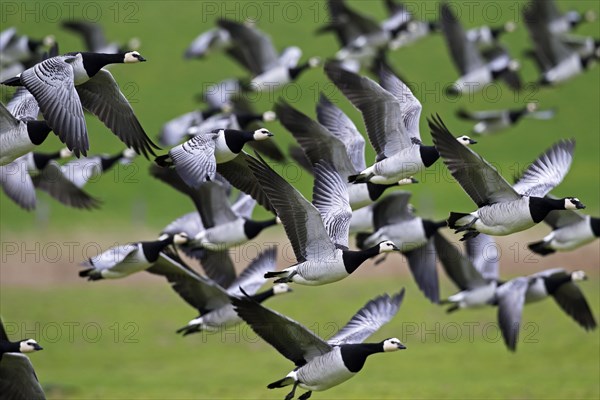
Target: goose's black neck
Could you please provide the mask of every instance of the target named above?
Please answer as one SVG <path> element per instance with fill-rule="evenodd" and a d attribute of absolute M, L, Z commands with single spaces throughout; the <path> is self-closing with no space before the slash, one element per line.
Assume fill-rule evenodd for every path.
<path fill-rule="evenodd" d="M 522 109 L 516 110 L 511 110 L 509 113 L 509 119 L 511 123 L 514 123 L 518 121 L 524 116 L 528 113 L 528 111 L 527 107 L 523 107 Z"/>
<path fill-rule="evenodd" d="M 572 276 L 568 273 L 560 272 L 546 277 L 543 277 L 545 286 L 547 291 L 550 296 L 557 290 L 564 284 L 572 281 Z"/>
<path fill-rule="evenodd" d="M 434 146 L 430 146 L 420 145 L 420 153 L 421 159 L 426 168 L 427 167 L 428 167 L 435 163 L 439 158 L 440 157 L 439 153 L 435 147 Z"/>
<path fill-rule="evenodd" d="M 355 373 L 359 372 L 363 367 L 368 356 L 377 353 L 383 352 L 383 347 L 382 343 L 362 343 L 358 344 L 348 344 L 340 346 L 341 354 L 344 364 L 349 371 Z"/>
<path fill-rule="evenodd" d="M 244 144 L 250 141 L 254 141 L 254 133 L 250 131 L 242 131 L 231 129 L 225 129 L 224 132 L 225 141 L 228 147 L 234 154 L 238 154 L 242 151 Z"/>
<path fill-rule="evenodd" d="M 274 296 L 274 292 L 273 288 L 269 289 L 251 296 L 249 297 L 253 300 L 259 303 L 261 303 L 266 300 L 273 296 Z"/>
<path fill-rule="evenodd" d="M 534 197 L 530 197 L 529 202 L 529 208 L 532 219 L 536 223 L 541 222 L 551 211 L 556 210 L 565 210 L 565 203 L 563 199 L 557 199 Z"/>
<path fill-rule="evenodd" d="M 141 243 L 142 250 L 147 261 L 151 263 L 155 262 L 158 258 L 160 253 L 164 248 L 173 243 L 174 236 L 170 235 L 168 237 L 162 240 L 142 242 Z"/>
<path fill-rule="evenodd" d="M 41 170 L 52 160 L 54 160 L 60 158 L 60 152 L 52 153 L 42 153 L 34 152 L 32 153 L 33 161 L 34 165 L 37 170 Z"/>
<path fill-rule="evenodd" d="M 426 238 L 428 239 L 432 237 L 440 228 L 445 227 L 447 226 L 447 222 L 446 220 L 438 221 L 434 221 L 423 219 L 422 218 L 422 223 Z"/>
<path fill-rule="evenodd" d="M 102 171 L 107 171 L 114 166 L 116 162 L 120 160 L 122 157 L 122 153 L 119 153 L 115 155 L 110 157 L 101 157 L 101 163 Z"/>
<path fill-rule="evenodd" d="M 240 114 L 236 114 L 236 118 L 238 122 L 238 123 L 242 129 L 246 129 L 249 124 L 253 122 L 260 121 L 264 118 L 262 114 L 250 113 L 242 113 Z"/>
<path fill-rule="evenodd" d="M 244 234 L 248 239 L 252 239 L 258 235 L 263 229 L 267 228 L 276 224 L 276 219 L 275 218 L 268 220 L 264 221 L 246 220 L 244 224 Z"/>
<path fill-rule="evenodd" d="M 27 130 L 30 142 L 35 145 L 39 145 L 43 143 L 52 129 L 48 125 L 46 121 L 41 121 L 33 120 L 27 122 Z"/>
<path fill-rule="evenodd" d="M 289 69 L 289 73 L 291 80 L 294 80 L 311 65 L 307 62 L 304 63 L 296 67 L 292 68 Z"/>
<path fill-rule="evenodd" d="M 4 353 L 10 353 L 8 352 L 15 353 L 19 353 L 20 351 L 20 342 L 0 341 L 0 359 Z"/>
<path fill-rule="evenodd" d="M 363 250 L 356 251 L 350 250 L 343 250 L 342 259 L 346 270 L 348 274 L 352 273 L 364 262 L 368 259 L 373 257 L 379 254 L 379 244 L 370 248 Z"/>
<path fill-rule="evenodd" d="M 600 237 L 600 218 L 590 217 L 590 225 L 593 233 L 595 237 Z"/>
<path fill-rule="evenodd" d="M 585 70 L 591 68 L 594 64 L 593 60 L 594 61 L 598 59 L 598 58 L 595 53 L 588 55 L 584 57 L 580 57 L 581 67 Z"/>
<path fill-rule="evenodd" d="M 395 186 L 397 186 L 397 184 L 390 184 L 384 185 L 380 184 L 376 184 L 369 182 L 366 183 L 367 186 L 369 197 L 372 201 L 375 201 L 379 199 L 386 189 Z"/>
<path fill-rule="evenodd" d="M 27 41 L 27 44 L 29 51 L 34 52 L 35 52 L 43 45 L 43 41 L 29 38 Z"/>
<path fill-rule="evenodd" d="M 107 65 L 111 64 L 120 63 L 124 63 L 125 53 L 117 53 L 113 54 L 105 53 L 81 52 L 82 57 L 83 61 L 83 65 L 87 74 L 90 78 L 96 75 L 98 71 Z"/>

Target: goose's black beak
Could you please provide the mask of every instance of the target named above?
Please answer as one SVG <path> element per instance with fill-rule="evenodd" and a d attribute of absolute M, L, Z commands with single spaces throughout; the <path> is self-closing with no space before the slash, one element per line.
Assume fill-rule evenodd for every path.
<path fill-rule="evenodd" d="M 147 61 L 143 56 L 139 55 L 137 56 L 139 57 L 137 57 L 140 62 L 144 62 Z"/>
<path fill-rule="evenodd" d="M 398 349 L 402 350 L 407 348 L 406 347 L 406 346 L 402 344 L 399 344 L 398 347 Z"/>
<path fill-rule="evenodd" d="M 576 204 L 576 208 L 579 209 L 585 209 L 586 207 L 583 203 L 579 202 Z"/>
<path fill-rule="evenodd" d="M 34 349 L 37 351 L 43 350 L 43 347 L 42 347 L 38 344 L 37 343 L 33 345 Z"/>
<path fill-rule="evenodd" d="M 477 141 L 472 139 L 469 139 L 469 144 L 477 144 Z"/>
<path fill-rule="evenodd" d="M 415 178 L 411 177 L 410 176 L 411 183 L 415 184 L 420 182 Z"/>
<path fill-rule="evenodd" d="M 267 135 L 268 137 L 272 137 L 275 135 L 269 132 Z"/>
<path fill-rule="evenodd" d="M 396 251 L 400 252 L 401 250 L 400 248 L 394 245 L 392 248 L 395 252 Z"/>

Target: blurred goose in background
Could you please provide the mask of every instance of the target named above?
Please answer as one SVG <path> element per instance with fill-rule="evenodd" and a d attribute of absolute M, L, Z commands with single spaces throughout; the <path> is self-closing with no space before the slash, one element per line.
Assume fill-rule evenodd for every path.
<path fill-rule="evenodd" d="M 385 4 L 389 18 L 382 22 L 382 26 L 385 30 L 396 32 L 388 47 L 392 50 L 412 44 L 432 34 L 440 31 L 440 24 L 436 21 L 424 21 L 416 19 L 414 15 L 410 12 L 409 6 L 394 0 L 385 0 Z"/>
<path fill-rule="evenodd" d="M 50 127 L 76 156 L 86 155 L 89 148 L 88 134 L 83 111 L 83 107 L 95 115 L 129 147 L 146 157 L 150 154 L 154 154 L 153 148 L 159 148 L 148 138 L 129 103 L 120 90 L 111 73 L 102 67 L 116 63 L 135 63 L 146 61 L 137 51 L 112 54 L 103 53 L 75 52 L 49 58 L 37 64 L 15 77 L 1 83 L 10 86 L 25 86 L 37 101 L 42 114 Z"/>
<path fill-rule="evenodd" d="M 284 179 L 276 173 L 260 158 L 249 160 L 249 166 L 258 181 L 269 198 L 281 221 L 293 248 L 297 263 L 281 271 L 271 271 L 265 274 L 265 278 L 277 278 L 275 283 L 287 283 L 291 282 L 312 286 L 327 284 L 346 278 L 366 260 L 379 254 L 399 250 L 391 241 L 384 241 L 366 250 L 354 251 L 348 249 L 349 226 L 351 213 L 346 185 L 333 166 L 323 161 L 314 167 L 315 176 L 312 204 Z"/>
<path fill-rule="evenodd" d="M 391 241 L 407 258 L 409 267 L 416 282 L 427 298 L 436 304 L 439 300 L 439 289 L 435 251 L 432 237 L 437 234 L 438 229 L 446 226 L 446 221 L 434 221 L 423 219 L 414 215 L 409 204 L 411 193 L 407 192 L 394 192 L 377 202 L 373 207 L 373 222 L 374 232 L 361 232 L 356 235 L 356 243 L 358 248 L 365 249 L 385 240 Z"/>
<path fill-rule="evenodd" d="M 466 32 L 466 36 L 468 40 L 477 44 L 481 46 L 486 46 L 495 45 L 502 34 L 509 33 L 516 31 L 517 26 L 514 21 L 509 21 L 504 24 L 499 26 L 493 27 L 486 25 L 474 28 L 468 29 Z"/>
<path fill-rule="evenodd" d="M 397 314 L 404 296 L 404 288 L 393 296 L 384 294 L 369 301 L 351 318 L 349 322 L 329 339 L 325 341 L 299 323 L 283 315 L 262 306 L 251 298 L 232 298 L 232 303 L 240 317 L 264 340 L 295 364 L 296 368 L 283 378 L 266 386 L 271 389 L 293 385 L 291 392 L 286 395 L 286 399 L 292 399 L 298 386 L 308 391 L 297 398 L 301 400 L 307 400 L 313 391 L 322 391 L 341 384 L 360 372 L 369 356 L 376 353 L 396 351 L 407 348 L 396 338 L 390 338 L 378 343 L 362 343 Z"/>
<path fill-rule="evenodd" d="M 260 303 L 274 296 L 291 292 L 291 288 L 285 284 L 278 284 L 262 292 L 257 293 L 258 289 L 265 283 L 263 276 L 265 272 L 274 268 L 276 263 L 276 247 L 271 247 L 262 252 L 236 277 L 235 270 L 230 256 L 225 253 L 212 255 L 202 261 L 202 265 L 209 277 L 205 277 L 195 272 L 173 253 L 167 253 L 160 262 L 156 263 L 146 271 L 166 277 L 173 289 L 180 297 L 199 312 L 199 316 L 193 319 L 185 326 L 176 331 L 184 336 L 194 333 L 204 331 L 212 332 L 233 327 L 242 321 L 232 307 L 230 297 L 242 297 L 242 289 L 251 296 L 253 300 Z"/>
<path fill-rule="evenodd" d="M 498 173 L 497 169 L 475 152 L 458 144 L 439 116 L 428 120 L 434 142 L 450 172 L 465 191 L 477 205 L 478 209 L 471 213 L 461 213 L 451 212 L 447 225 L 458 233 L 467 231 L 461 240 L 476 236 L 479 233 L 502 236 L 527 229 L 540 222 L 553 210 L 570 210 L 586 208 L 576 197 L 568 197 L 560 199 L 552 199 L 543 197 L 562 181 L 569 169 L 574 149 L 574 140 L 564 140 L 557 143 L 529 166 L 520 179 L 513 187 Z"/>
<path fill-rule="evenodd" d="M 182 144 L 172 148 L 167 155 L 159 156 L 154 160 L 159 166 L 166 167 L 174 166 L 177 172 L 190 187 L 197 188 L 205 181 L 214 180 L 217 169 L 217 165 L 232 162 L 241 155 L 243 146 L 250 141 L 263 141 L 274 135 L 263 127 L 254 131 L 243 131 L 231 129 L 221 129 L 206 133 L 200 133 Z"/>
<path fill-rule="evenodd" d="M 171 223 L 161 231 L 161 235 L 172 235 L 179 232 L 185 232 L 191 240 L 180 248 L 189 256 L 201 260 L 212 251 L 223 251 L 227 249 L 244 243 L 258 236 L 263 230 L 276 224 L 277 218 L 261 221 L 253 220 L 252 215 L 256 202 L 249 195 L 241 194 L 235 203 L 230 204 L 229 197 L 230 185 L 217 175 L 223 182 L 206 182 L 197 189 L 193 189 L 186 185 L 174 171 L 156 167 L 150 169 L 151 175 L 189 197 L 196 207 L 197 211 L 183 215 Z"/>
<path fill-rule="evenodd" d="M 147 269 L 160 258 L 162 250 L 171 245 L 179 245 L 187 243 L 189 239 L 185 233 L 179 233 L 154 241 L 149 241 L 135 242 L 123 245 L 116 246 L 100 254 L 85 261 L 81 265 L 87 268 L 79 272 L 79 276 L 88 280 L 93 281 L 103 279 L 119 279 Z"/>
<path fill-rule="evenodd" d="M 111 54 L 135 50 L 139 50 L 141 43 L 138 38 L 133 38 L 129 40 L 125 46 L 123 46 L 116 42 L 109 43 L 106 37 L 104 30 L 100 24 L 90 22 L 83 20 L 70 20 L 61 22 L 61 27 L 77 34 L 84 40 L 85 46 L 87 51 L 95 53 L 107 53 Z"/>
<path fill-rule="evenodd" d="M 349 177 L 358 174 L 366 168 L 364 151 L 366 142 L 354 124 L 343 111 L 328 100 L 325 96 L 321 95 L 317 108 L 318 123 L 293 107 L 283 100 L 276 103 L 275 110 L 279 117 L 281 124 L 292 133 L 300 145 L 305 157 L 309 160 L 312 169 L 320 160 L 325 160 L 335 168 L 343 180 L 347 182 Z M 387 188 L 413 183 L 417 181 L 410 177 L 398 181 L 392 184 L 379 185 L 368 182 L 363 185 L 355 185 L 347 183 L 347 188 L 351 209 L 358 209 L 379 199 Z"/>
<path fill-rule="evenodd" d="M 545 223 L 552 227 L 553 231 L 540 241 L 528 244 L 529 249 L 538 254 L 543 256 L 555 253 L 557 251 L 571 251 L 586 244 L 591 242 L 600 236 L 600 218 L 585 215 L 572 211 L 552 211 L 544 220 Z"/>
<path fill-rule="evenodd" d="M 37 118 L 39 112 L 39 108 L 36 99 L 24 88 L 19 88 L 6 107 L 0 103 L 0 166 L 8 164 L 14 161 L 18 158 L 30 152 L 43 143 L 52 129 L 49 126 L 47 122 L 42 120 L 38 121 Z"/>
<path fill-rule="evenodd" d="M 447 310 L 448 314 L 460 309 L 480 307 L 494 304 L 496 290 L 499 284 L 499 253 L 498 248 L 493 238 L 485 234 L 481 234 L 466 241 L 466 254 L 462 253 L 455 245 L 450 243 L 443 235 L 439 234 L 434 236 L 435 251 L 446 274 L 461 291 L 450 296 L 445 300 L 440 301 L 440 304 L 452 304 Z"/>
<path fill-rule="evenodd" d="M 312 56 L 306 63 L 298 64 L 303 52 L 299 48 L 294 46 L 284 49 L 281 54 L 277 53 L 269 36 L 255 28 L 234 21 L 219 19 L 217 23 L 220 28 L 226 30 L 231 38 L 232 44 L 227 53 L 251 73 L 252 79 L 248 87 L 252 90 L 257 91 L 272 90 L 297 79 L 301 73 L 310 68 L 314 68 L 320 65 L 320 59 Z"/>
<path fill-rule="evenodd" d="M 349 182 L 364 183 L 369 182 L 382 185 L 394 184 L 403 179 L 409 178 L 433 164 L 440 156 L 435 147 L 423 145 L 420 138 L 419 123 L 422 108 L 421 104 L 408 87 L 386 68 L 380 69 L 380 85 L 370 79 L 345 70 L 334 63 L 326 63 L 325 71 L 329 78 L 362 114 L 370 142 L 377 154 L 376 163 L 357 174 L 348 177 Z M 465 135 L 455 140 L 465 146 L 476 142 Z"/>
<path fill-rule="evenodd" d="M 35 39 L 26 35 L 18 35 L 16 27 L 10 27 L 0 32 L 0 82 L 4 80 L 21 73 L 26 69 L 43 60 L 44 50 L 52 46 L 55 42 L 54 37 L 50 35 L 40 39 Z"/>
<path fill-rule="evenodd" d="M 553 33 L 546 22 L 536 16 L 528 16 L 525 14 L 525 21 L 529 34 L 534 46 L 533 52 L 528 53 L 533 57 L 541 76 L 539 80 L 539 85 L 555 85 L 565 81 L 579 74 L 592 67 L 594 63 L 592 61 L 600 59 L 600 46 L 593 42 L 592 51 L 581 53 L 576 49 L 574 49 L 562 40 L 559 34 Z"/>
<path fill-rule="evenodd" d="M 31 152 L 9 164 L 0 167 L 0 185 L 9 198 L 14 201 L 25 210 L 32 210 L 36 207 L 37 199 L 35 188 L 45 191 L 57 200 L 65 205 L 82 209 L 91 209 L 99 207 L 100 201 L 91 196 L 83 190 L 65 174 L 62 166 L 54 160 L 71 157 L 72 153 L 66 148 L 54 153 L 45 153 Z"/>
<path fill-rule="evenodd" d="M 597 325 L 590 308 L 584 296 L 576 282 L 587 279 L 585 271 L 576 271 L 569 273 L 561 268 L 543 270 L 527 277 L 519 277 L 511 280 L 499 286 L 496 292 L 498 311 L 498 321 L 506 346 L 512 351 L 516 350 L 523 308 L 525 304 L 539 301 L 547 297 L 552 296 L 562 310 L 587 331 L 595 329 Z"/>
<path fill-rule="evenodd" d="M 370 204 L 363 207 L 352 211 L 352 215 L 349 228 L 349 233 L 354 234 L 360 232 L 370 231 L 374 229 L 373 222 L 373 210 L 374 204 Z"/>
<path fill-rule="evenodd" d="M 138 155 L 131 149 L 127 149 L 112 156 L 103 155 L 99 155 L 81 158 L 73 160 L 63 165 L 58 164 L 56 161 L 50 161 L 41 171 L 38 175 L 33 176 L 32 180 L 35 187 L 46 192 L 52 197 L 65 205 L 77 208 L 91 209 L 99 207 L 100 201 L 94 198 L 82 190 L 85 185 L 89 182 L 96 179 L 110 170 L 117 163 L 128 164 Z"/>
<path fill-rule="evenodd" d="M 46 398 L 30 360 L 25 354 L 43 350 L 43 349 L 34 339 L 25 339 L 15 342 L 10 341 L 7 334 L 2 320 L 0 318 L 0 390 L 2 394 L 2 398 L 8 400 L 19 400 L 23 399 L 40 400 L 45 400 Z"/>
<path fill-rule="evenodd" d="M 184 55 L 184 59 L 202 58 L 213 52 L 221 50 L 226 50 L 230 49 L 233 43 L 228 30 L 217 27 L 204 32 L 196 37 L 186 49 Z"/>
<path fill-rule="evenodd" d="M 523 15 L 526 25 L 533 23 L 542 25 L 552 34 L 563 34 L 569 32 L 583 22 L 590 22 L 595 21 L 596 17 L 595 13 L 590 10 L 586 11 L 583 15 L 578 11 L 572 10 L 562 13 L 558 8 L 555 0 L 530 0 L 523 9 Z"/>
<path fill-rule="evenodd" d="M 491 83 L 498 78 L 503 78 L 512 90 L 521 90 L 521 80 L 515 72 L 518 68 L 518 63 L 512 60 L 505 47 L 497 43 L 484 54 L 479 49 L 477 43 L 469 39 L 465 31 L 448 3 L 440 3 L 440 21 L 445 40 L 452 59 L 461 76 L 448 90 L 452 93 L 458 93 L 479 91 L 487 84 Z"/>
<path fill-rule="evenodd" d="M 485 135 L 491 134 L 508 128 L 515 125 L 523 118 L 531 118 L 541 120 L 547 120 L 553 118 L 556 113 L 556 109 L 538 110 L 538 103 L 527 103 L 525 106 L 517 109 L 491 110 L 485 111 L 468 111 L 463 108 L 457 111 L 456 115 L 462 119 L 476 121 L 477 123 L 472 130 L 474 134 Z"/>

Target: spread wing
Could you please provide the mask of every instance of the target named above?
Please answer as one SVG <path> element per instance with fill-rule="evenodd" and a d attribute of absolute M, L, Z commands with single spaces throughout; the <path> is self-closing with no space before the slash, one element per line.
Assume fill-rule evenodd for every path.
<path fill-rule="evenodd" d="M 272 271 L 276 269 L 276 262 L 277 248 L 276 246 L 268 248 L 262 252 L 254 259 L 250 263 L 233 283 L 229 286 L 227 290 L 230 295 L 241 297 L 243 294 L 240 289 L 241 287 L 248 295 L 254 295 L 265 282 L 264 274 L 269 271 Z"/>
<path fill-rule="evenodd" d="M 428 119 L 428 121 L 434 143 L 444 162 L 454 177 L 465 191 L 479 207 L 499 202 L 517 200 L 522 198 L 498 172 L 495 168 L 479 155 L 457 141 L 439 116 Z"/>
<path fill-rule="evenodd" d="M 27 170 L 27 154 L 6 165 L 0 166 L 0 185 L 5 194 L 14 201 L 21 207 L 26 210 L 33 210 L 36 205 L 36 195 L 34 186 L 31 178 Z"/>
<path fill-rule="evenodd" d="M 332 350 L 331 346 L 299 323 L 281 314 L 267 308 L 248 298 L 240 298 L 232 297 L 231 301 L 235 309 L 240 317 L 249 324 L 256 333 L 285 357 L 292 361 L 297 366 L 301 366 L 305 364 L 315 357 L 328 353 Z"/>
<path fill-rule="evenodd" d="M 453 61 L 459 71 L 463 75 L 483 67 L 485 64 L 475 42 L 468 40 L 466 33 L 448 3 L 442 3 L 440 6 L 440 21 L 442 30 Z"/>
<path fill-rule="evenodd" d="M 437 233 L 434 237 L 434 242 L 437 255 L 447 275 L 461 291 L 466 290 L 471 290 L 480 287 L 485 286 L 487 283 L 481 273 L 477 270 L 469 259 L 463 255 L 461 251 L 453 244 L 448 241 L 445 237 Z"/>
<path fill-rule="evenodd" d="M 105 69 L 101 69 L 95 76 L 83 84 L 76 86 L 82 106 L 98 117 L 120 140 L 139 154 L 143 154 L 147 159 L 150 155 L 155 155 L 153 149 L 159 149 L 146 134 L 135 114 L 131 106 L 119 88 L 111 73 Z"/>
<path fill-rule="evenodd" d="M 481 275 L 486 280 L 495 280 L 499 279 L 499 265 L 500 255 L 499 248 L 492 236 L 484 234 L 480 234 L 466 241 L 466 250 L 469 261 L 471 262 L 473 266 Z"/>
<path fill-rule="evenodd" d="M 503 337 L 506 345 L 511 351 L 515 351 L 518 339 L 523 308 L 527 289 L 529 285 L 529 279 L 524 277 L 519 277 L 507 282 L 499 287 L 496 292 L 498 304 L 498 320 Z"/>
<path fill-rule="evenodd" d="M 214 179 L 216 171 L 216 160 L 214 155 L 215 147 L 215 141 L 218 134 L 208 133 L 210 134 L 200 134 L 179 145 L 172 148 L 169 152 L 169 154 L 175 166 L 177 172 L 189 187 L 197 188 L 205 181 Z"/>
<path fill-rule="evenodd" d="M 385 294 L 371 300 L 362 307 L 350 320 L 350 321 L 328 340 L 329 345 L 337 345 L 357 343 L 361 343 L 375 332 L 382 326 L 390 321 L 397 313 L 404 297 L 405 290 L 404 287 L 401 291 L 391 296 Z"/>
<path fill-rule="evenodd" d="M 415 217 L 409 206 L 409 201 L 411 196 L 411 192 L 401 191 L 397 191 L 379 200 L 373 207 L 373 224 L 376 230 L 384 226 L 401 223 L 413 219 Z"/>

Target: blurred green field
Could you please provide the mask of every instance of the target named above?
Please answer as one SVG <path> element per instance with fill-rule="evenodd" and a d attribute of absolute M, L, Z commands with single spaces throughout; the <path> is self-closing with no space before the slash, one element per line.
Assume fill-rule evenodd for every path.
<path fill-rule="evenodd" d="M 226 399 L 284 398 L 287 390 L 269 391 L 265 385 L 284 376 L 293 365 L 244 327 L 225 335 L 197 335 L 181 339 L 173 331 L 196 315 L 162 281 L 133 278 L 123 282 L 62 282 L 60 275 L 40 282 L 34 272 L 15 284 L 14 273 L 20 256 L 27 267 L 51 268 L 48 262 L 37 265 L 31 255 L 3 255 L 0 273 L 0 311 L 12 337 L 37 336 L 46 350 L 31 357 L 50 398 L 63 399 L 181 398 Z M 600 338 L 598 330 L 587 334 L 561 312 L 551 299 L 525 308 L 523 337 L 516 354 L 507 352 L 495 328 L 496 312 L 493 308 L 450 315 L 426 302 L 409 277 L 360 276 L 319 288 L 296 287 L 293 294 L 270 301 L 269 305 L 327 336 L 332 323 L 341 326 L 367 300 L 383 292 L 393 292 L 406 285 L 407 295 L 398 316 L 372 338 L 378 340 L 397 335 L 408 347 L 407 351 L 372 357 L 358 377 L 330 391 L 312 395 L 318 399 L 405 398 L 493 398 L 596 399 L 600 397 Z M 333 35 L 313 36 L 313 31 L 327 20 L 322 1 L 246 2 L 142 1 L 112 2 L 1 2 L 0 29 L 15 25 L 20 32 L 36 37 L 55 34 L 62 52 L 82 50 L 82 41 L 59 27 L 61 17 L 96 19 L 106 28 L 109 39 L 123 42 L 135 36 L 142 40 L 141 52 L 149 61 L 143 65 L 111 67 L 149 136 L 155 137 L 164 122 L 198 106 L 193 97 L 207 85 L 232 76 L 243 77 L 247 74 L 223 54 L 213 54 L 205 60 L 184 61 L 181 54 L 196 35 L 212 27 L 219 16 L 240 20 L 260 14 L 259 28 L 271 34 L 277 49 L 293 44 L 301 47 L 306 55 L 332 56 L 338 47 Z M 493 137 L 478 138 L 476 150 L 500 168 L 509 179 L 558 139 L 574 137 L 577 141 L 574 163 L 566 180 L 553 192 L 559 195 L 577 195 L 589 208 L 585 211 L 597 216 L 600 211 L 600 70 L 599 66 L 559 87 L 513 94 L 503 83 L 456 101 L 445 97 L 440 90 L 457 77 L 441 36 L 434 36 L 388 55 L 395 69 L 407 77 L 423 105 L 421 132 L 424 143 L 432 143 L 424 117 L 438 112 L 456 134 L 468 133 L 470 126 L 453 115 L 459 106 L 474 110 L 521 106 L 528 101 L 538 101 L 541 108 L 558 107 L 558 115 L 551 121 L 524 120 L 517 127 Z M 69 209 L 38 192 L 38 211 L 26 213 L 0 193 L 0 239 L 3 254 L 10 243 L 21 244 L 20 251 L 37 243 L 58 242 L 64 252 L 67 241 L 97 242 L 102 250 L 117 242 L 152 238 L 167 223 L 193 208 L 192 203 L 147 175 L 148 161 L 139 157 L 131 167 L 121 166 L 87 186 L 85 190 L 104 201 L 102 209 L 91 212 Z M 450 210 L 469 211 L 475 206 L 440 163 L 417 178 L 422 182 L 410 188 L 416 208 L 423 217 L 444 218 Z M 314 103 L 322 90 L 351 116 L 364 133 L 361 117 L 317 69 L 303 74 L 297 83 L 275 93 L 257 95 L 255 108 L 265 112 L 280 95 L 309 115 L 314 115 Z M 518 59 L 530 44 L 518 12 L 525 2 L 456 2 L 473 11 L 462 18 L 466 27 L 476 26 L 486 21 L 496 24 L 517 19 L 519 29 L 503 39 Z M 91 152 L 118 152 L 124 146 L 96 118 L 88 117 Z M 592 279 L 582 285 L 597 320 L 600 307 L 599 258 L 583 260 L 575 251 L 569 269 L 581 261 L 590 269 Z M 382 2 L 374 0 L 347 1 L 351 6 L 380 20 L 385 16 Z M 599 1 L 558 1 L 561 9 L 593 10 L 600 16 Z M 294 140 L 277 122 L 267 124 L 283 150 Z M 420 17 L 435 18 L 436 2 L 410 2 Z M 526 273 L 557 266 L 554 256 L 524 267 Z M 293 183 L 309 197 L 312 184 L 311 177 L 303 172 Z M 576 32 L 600 38 L 600 22 L 580 26 Z M 529 82 L 538 76 L 532 62 L 522 60 L 522 77 Z M 54 136 L 43 145 L 44 152 L 62 147 Z M 68 259 L 75 276 L 81 248 L 74 260 Z M 444 278 L 443 295 L 453 292 Z M 292 164 L 278 167 L 294 173 Z M 367 162 L 373 161 L 373 150 L 368 150 Z"/>

